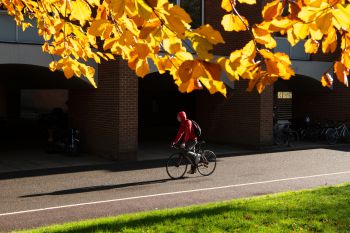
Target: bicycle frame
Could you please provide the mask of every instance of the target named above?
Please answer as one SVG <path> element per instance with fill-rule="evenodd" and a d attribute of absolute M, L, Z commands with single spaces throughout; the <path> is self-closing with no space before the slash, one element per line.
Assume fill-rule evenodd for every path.
<path fill-rule="evenodd" d="M 173 148 L 178 149 L 180 151 L 181 157 L 186 159 L 192 166 L 196 166 L 192 158 L 188 155 L 188 151 L 183 148 L 181 148 L 178 146 L 174 145 Z M 203 151 L 202 147 L 203 143 L 197 143 L 194 148 L 193 152 L 197 154 L 200 154 L 201 158 L 205 160 L 206 163 L 207 161 L 207 159 L 203 155 Z M 182 158 L 180 161 L 181 164 L 182 160 Z"/>
<path fill-rule="evenodd" d="M 181 158 L 182 158 L 186 158 L 187 161 L 193 166 L 195 165 L 190 157 L 188 156 L 187 152 L 188 151 L 183 148 L 181 148 L 179 147 L 174 145 L 173 148 L 177 149 L 177 151 L 178 149 L 181 156 Z M 182 159 L 180 161 L 181 164 L 182 160 Z"/>

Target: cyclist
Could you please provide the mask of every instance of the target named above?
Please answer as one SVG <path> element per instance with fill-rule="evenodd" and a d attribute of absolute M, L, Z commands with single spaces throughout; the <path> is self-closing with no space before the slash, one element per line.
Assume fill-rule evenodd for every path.
<path fill-rule="evenodd" d="M 172 146 L 178 143 L 182 137 L 182 141 L 181 148 L 185 149 L 187 152 L 191 152 L 194 148 L 197 142 L 197 138 L 193 124 L 191 120 L 187 119 L 186 113 L 184 111 L 180 111 L 177 116 L 177 120 L 180 122 L 180 126 L 177 134 L 175 139 L 172 143 Z M 193 156 L 194 153 L 187 153 L 192 156 L 189 157 L 194 157 L 193 160 L 194 160 L 194 164 L 197 165 L 199 161 L 199 156 Z M 196 166 L 192 165 L 191 169 L 188 173 L 193 175 L 196 171 Z"/>

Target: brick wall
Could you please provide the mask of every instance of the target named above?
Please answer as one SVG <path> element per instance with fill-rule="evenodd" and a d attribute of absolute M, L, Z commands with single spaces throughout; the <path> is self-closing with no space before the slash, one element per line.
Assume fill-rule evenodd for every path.
<path fill-rule="evenodd" d="M 72 120 L 76 127 L 81 130 L 82 148 L 90 153 L 97 154 L 100 156 L 108 157 L 120 160 L 135 159 L 137 151 L 137 113 L 138 83 L 136 77 L 123 61 L 111 61 L 100 64 L 98 68 L 98 88 L 90 90 L 70 90 L 69 97 L 69 112 Z"/>
<path fill-rule="evenodd" d="M 235 82 L 235 88 L 229 91 L 226 99 L 220 95 L 213 95 L 203 92 L 197 95 L 197 117 L 199 122 L 203 128 L 204 137 L 211 142 L 258 146 L 272 143 L 272 121 L 273 99 L 273 87 L 267 88 L 263 94 L 259 95 L 256 91 L 250 92 L 246 91 L 247 85 L 247 81 Z M 229 55 L 232 50 L 242 48 L 251 38 L 249 32 L 225 32 L 221 24 L 222 16 L 227 13 L 220 7 L 221 1 L 205 1 L 205 23 L 211 24 L 214 28 L 220 31 L 226 43 L 215 48 L 214 53 L 220 55 Z M 261 20 L 261 5 L 252 6 L 244 4 L 238 4 L 237 8 L 240 13 L 247 18 L 251 25 Z"/>
<path fill-rule="evenodd" d="M 229 55 L 232 50 L 242 48 L 251 38 L 249 32 L 225 32 L 221 24 L 221 21 L 224 14 L 228 13 L 221 8 L 221 1 L 205 0 L 204 17 L 205 17 L 204 24 L 211 24 L 215 29 L 220 31 L 226 43 L 222 45 L 222 44 L 216 46 L 213 54 L 224 55 Z M 238 4 L 237 8 L 240 13 L 247 18 L 250 24 L 253 24 L 261 20 L 261 9 L 260 5 L 252 6 L 245 4 Z"/>
<path fill-rule="evenodd" d="M 203 137 L 210 142 L 227 143 L 234 145 L 247 145 L 260 146 L 270 144 L 272 143 L 272 106 L 273 88 L 267 88 L 263 94 L 259 95 L 256 91 L 250 92 L 246 91 L 247 85 L 246 81 L 237 82 L 234 90 L 230 90 L 226 99 L 220 95 L 213 95 L 203 92 L 198 94 L 197 99 L 197 119 L 203 129 Z"/>
<path fill-rule="evenodd" d="M 293 93 L 293 114 L 295 118 L 304 118 L 307 114 L 313 120 L 319 121 L 330 120 L 340 121 L 345 120 L 350 120 L 350 89 L 343 85 L 337 82 L 334 86 L 333 90 L 329 90 L 328 88 L 322 88 L 320 83 L 319 87 L 315 87 L 311 89 L 305 90 L 300 90 L 296 89 Z"/>

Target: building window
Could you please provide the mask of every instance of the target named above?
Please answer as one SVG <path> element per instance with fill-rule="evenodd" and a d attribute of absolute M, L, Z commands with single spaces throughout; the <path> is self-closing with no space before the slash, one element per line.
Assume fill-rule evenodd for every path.
<path fill-rule="evenodd" d="M 173 3 L 174 4 L 180 5 L 185 11 L 189 13 L 192 19 L 192 23 L 191 24 L 192 28 L 197 28 L 201 26 L 204 22 L 204 0 L 170 0 L 169 2 Z"/>

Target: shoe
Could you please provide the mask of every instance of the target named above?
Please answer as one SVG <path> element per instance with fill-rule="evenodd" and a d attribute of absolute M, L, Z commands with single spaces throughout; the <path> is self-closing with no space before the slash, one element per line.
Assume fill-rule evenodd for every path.
<path fill-rule="evenodd" d="M 188 171 L 187 174 L 195 174 L 196 173 L 196 169 L 192 169 Z"/>

